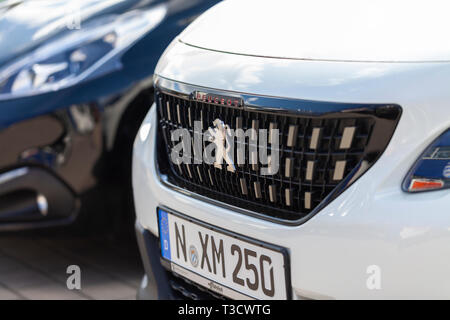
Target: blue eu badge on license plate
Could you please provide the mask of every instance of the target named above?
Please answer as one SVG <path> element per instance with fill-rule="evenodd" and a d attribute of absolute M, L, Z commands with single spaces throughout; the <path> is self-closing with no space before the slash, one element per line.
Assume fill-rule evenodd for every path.
<path fill-rule="evenodd" d="M 168 214 L 166 211 L 159 209 L 159 213 L 160 235 L 160 240 L 162 256 L 166 259 L 170 260 L 171 258 L 170 245 L 169 224 L 168 218 Z"/>

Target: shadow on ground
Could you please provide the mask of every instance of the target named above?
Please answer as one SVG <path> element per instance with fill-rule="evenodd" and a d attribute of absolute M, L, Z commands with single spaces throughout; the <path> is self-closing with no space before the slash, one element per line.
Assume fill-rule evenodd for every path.
<path fill-rule="evenodd" d="M 134 299 L 138 285 L 143 274 L 143 270 L 134 238 L 111 238 L 104 234 L 97 236 L 93 235 L 87 236 L 65 234 L 61 232 L 41 233 L 28 234 L 12 234 L 0 236 L 0 299 Z M 81 269 L 81 290 L 69 290 L 65 284 L 69 275 L 66 271 L 69 265 L 78 265 Z"/>
<path fill-rule="evenodd" d="M 65 228 L 40 230 L 31 232 L 12 232 L 0 235 L 0 299 L 135 299 L 138 286 L 143 274 L 143 270 L 136 243 L 130 217 L 125 221 L 114 218 L 114 222 L 102 220 L 106 223 L 102 226 L 98 219 L 88 224 L 83 224 Z M 68 290 L 66 283 L 69 276 L 66 271 L 69 265 L 78 265 L 81 270 L 81 290 Z"/>

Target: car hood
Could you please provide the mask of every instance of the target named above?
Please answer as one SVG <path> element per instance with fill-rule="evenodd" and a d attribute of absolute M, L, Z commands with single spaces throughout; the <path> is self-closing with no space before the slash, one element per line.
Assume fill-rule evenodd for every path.
<path fill-rule="evenodd" d="M 74 19 L 69 17 L 77 17 L 78 13 L 82 23 L 100 15 L 120 13 L 130 8 L 138 6 L 142 0 L 82 0 L 72 1 L 50 0 L 0 0 L 0 65 L 5 63 L 29 51 L 38 46 L 42 43 L 65 32 L 71 31 L 67 26 L 73 24 Z"/>
<path fill-rule="evenodd" d="M 228 0 L 217 5 L 200 17 L 180 35 L 179 39 L 186 44 L 206 49 L 238 54 L 292 59 L 342 61 L 385 62 L 425 62 L 450 61 L 450 42 L 446 38 L 450 29 L 450 20 L 448 16 L 450 5 L 447 1 L 419 1 L 415 0 L 401 1 L 344 0 L 340 1 L 327 0 L 268 1 L 264 0 Z"/>

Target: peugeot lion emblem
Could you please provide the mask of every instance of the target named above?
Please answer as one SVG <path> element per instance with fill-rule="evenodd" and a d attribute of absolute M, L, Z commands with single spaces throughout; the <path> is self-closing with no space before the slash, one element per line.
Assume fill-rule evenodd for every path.
<path fill-rule="evenodd" d="M 216 150 L 214 166 L 221 169 L 223 160 L 227 163 L 227 170 L 233 172 L 236 170 L 232 155 L 232 149 L 231 151 L 233 141 L 232 140 L 233 138 L 230 127 L 221 120 L 216 118 L 213 122 L 214 128 L 209 128 L 208 130 L 210 135 L 209 140 L 216 145 Z"/>

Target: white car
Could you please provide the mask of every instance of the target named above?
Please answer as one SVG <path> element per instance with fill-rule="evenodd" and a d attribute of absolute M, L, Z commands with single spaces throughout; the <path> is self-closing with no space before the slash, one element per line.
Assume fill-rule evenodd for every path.
<path fill-rule="evenodd" d="M 155 72 L 156 101 L 143 123 L 134 143 L 133 184 L 137 218 L 136 227 L 146 272 L 139 293 L 140 298 L 327 299 L 450 298 L 450 82 L 450 41 L 446 41 L 450 27 L 447 2 L 404 1 L 236 1 L 223 1 L 203 14 L 172 42 L 160 59 Z"/>

